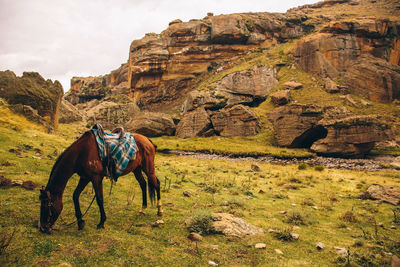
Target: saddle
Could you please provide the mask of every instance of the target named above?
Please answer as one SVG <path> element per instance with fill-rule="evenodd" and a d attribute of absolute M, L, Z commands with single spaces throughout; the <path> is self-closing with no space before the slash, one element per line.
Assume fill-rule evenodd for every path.
<path fill-rule="evenodd" d="M 132 135 L 124 131 L 123 127 L 117 127 L 110 133 L 105 132 L 103 128 L 100 124 L 95 124 L 92 130 L 95 135 L 99 150 L 99 155 L 102 161 L 106 176 L 116 181 L 127 165 L 130 160 L 135 157 L 137 149 L 135 141 Z"/>

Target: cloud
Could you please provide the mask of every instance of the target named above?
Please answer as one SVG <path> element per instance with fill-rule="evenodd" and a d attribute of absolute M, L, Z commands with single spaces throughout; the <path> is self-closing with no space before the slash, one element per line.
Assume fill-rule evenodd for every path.
<path fill-rule="evenodd" d="M 59 0 L 0 0 L 0 30 L 2 34 L 2 42 L 0 42 L 0 70 L 11 69 L 19 75 L 24 71 L 38 71 L 44 78 L 57 79 L 63 84 L 64 91 L 69 90 L 69 81 L 72 76 L 100 75 L 108 73 L 112 70 L 117 68 L 128 59 L 129 45 L 133 40 L 142 38 L 147 32 L 154 32 L 158 33 L 167 28 L 169 22 L 178 18 L 187 21 L 194 18 L 200 19 L 206 16 L 207 12 L 212 12 L 216 15 L 243 12 L 260 12 L 264 11 L 273 12 L 285 12 L 287 8 L 294 7 L 309 2 L 317 2 L 310 0 L 297 1 L 287 0 L 276 1 L 254 0 L 240 1 L 222 0 L 218 1 L 204 0 L 114 0 L 89 0 L 85 1 L 71 0 L 67 1 Z"/>

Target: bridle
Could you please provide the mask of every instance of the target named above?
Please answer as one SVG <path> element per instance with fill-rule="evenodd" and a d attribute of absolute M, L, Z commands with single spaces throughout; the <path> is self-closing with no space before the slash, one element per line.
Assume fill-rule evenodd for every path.
<path fill-rule="evenodd" d="M 51 199 L 51 196 L 49 191 L 45 190 L 44 186 L 43 188 L 42 186 L 41 194 L 39 198 L 42 201 L 48 201 L 47 206 L 48 210 L 48 214 L 46 223 L 49 224 L 51 221 L 51 217 L 52 219 L 54 215 L 56 216 L 60 215 L 59 214 L 54 205 Z M 44 198 L 44 194 L 45 196 L 47 198 Z"/>

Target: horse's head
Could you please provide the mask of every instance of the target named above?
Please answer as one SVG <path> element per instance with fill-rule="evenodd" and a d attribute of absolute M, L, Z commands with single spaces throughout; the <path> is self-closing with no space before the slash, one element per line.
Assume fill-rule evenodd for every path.
<path fill-rule="evenodd" d="M 39 228 L 41 232 L 46 233 L 51 233 L 52 227 L 57 219 L 60 212 L 61 211 L 58 211 L 55 205 L 54 200 L 52 200 L 50 192 L 46 190 L 42 187 L 39 198 L 41 202 L 40 213 Z"/>

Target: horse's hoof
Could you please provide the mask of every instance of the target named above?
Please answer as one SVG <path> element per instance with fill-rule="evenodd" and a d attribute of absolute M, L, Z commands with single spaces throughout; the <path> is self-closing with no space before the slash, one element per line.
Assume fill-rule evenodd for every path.
<path fill-rule="evenodd" d="M 97 227 L 97 229 L 104 229 L 104 224 L 98 224 Z"/>
<path fill-rule="evenodd" d="M 163 217 L 163 211 L 158 211 L 157 215 L 161 217 L 162 215 Z"/>
<path fill-rule="evenodd" d="M 83 230 L 85 226 L 85 221 L 84 220 L 80 220 L 79 222 L 78 220 L 78 230 Z"/>

